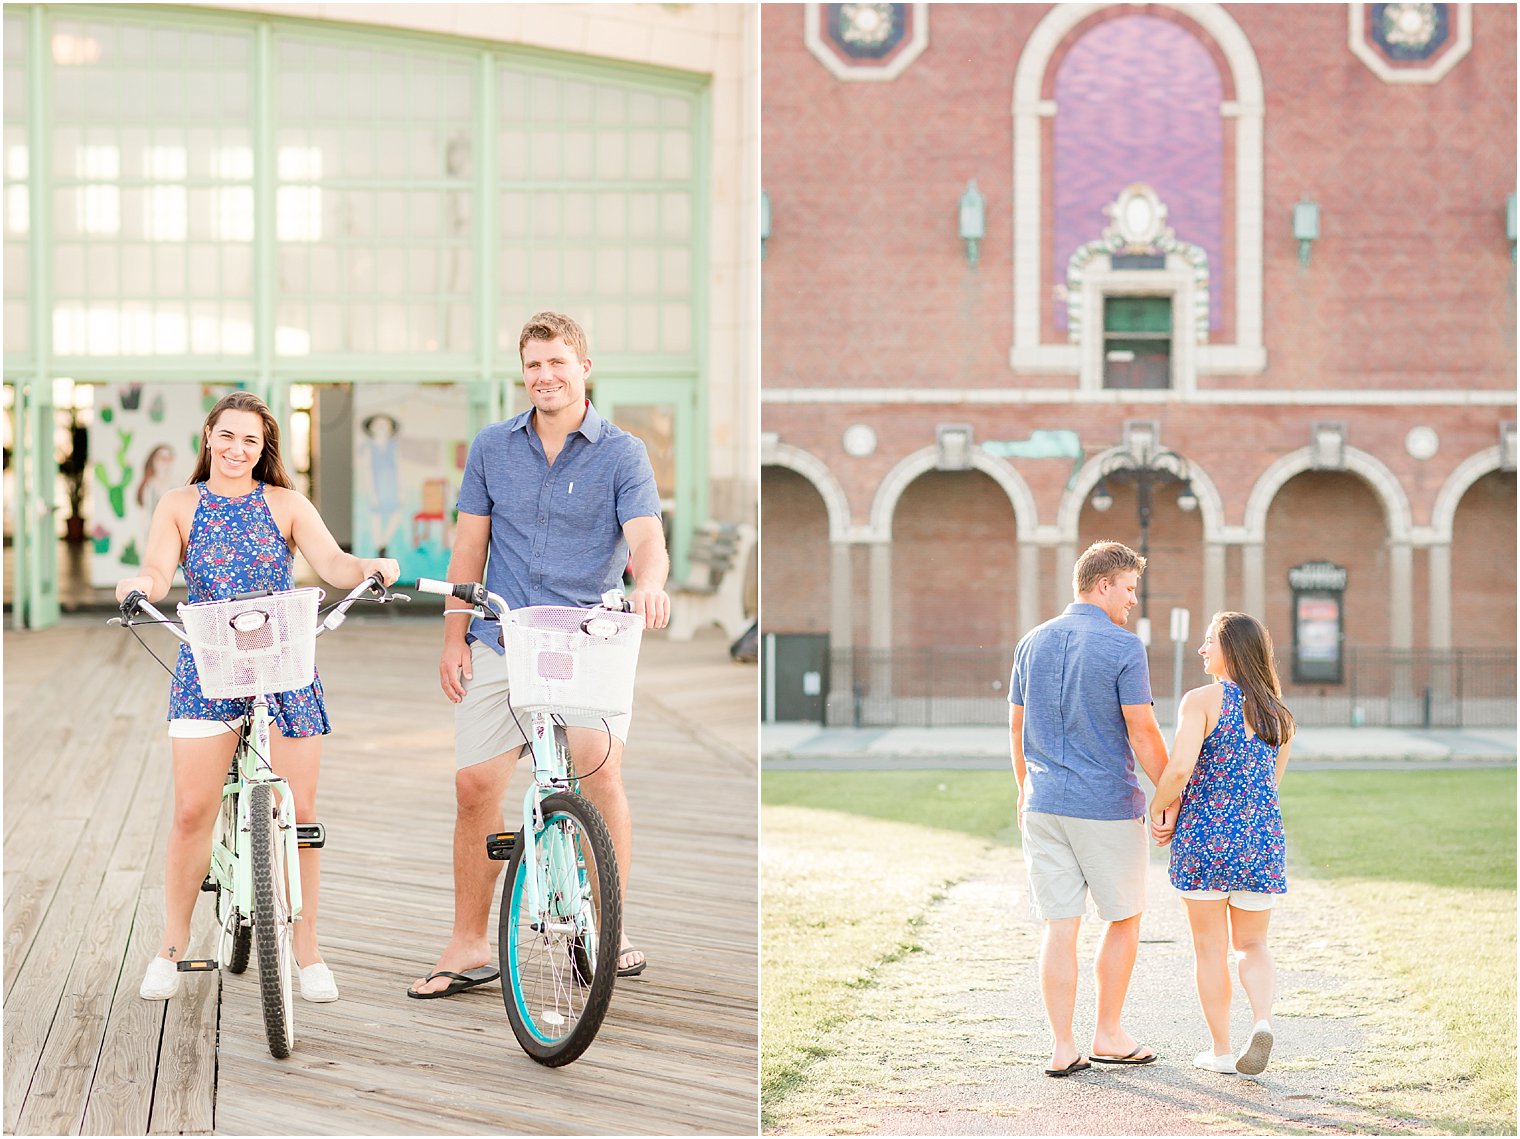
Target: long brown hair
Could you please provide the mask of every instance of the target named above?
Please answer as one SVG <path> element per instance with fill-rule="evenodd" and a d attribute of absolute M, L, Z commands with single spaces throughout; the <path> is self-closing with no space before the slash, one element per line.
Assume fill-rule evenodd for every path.
<path fill-rule="evenodd" d="M 202 430 L 200 448 L 194 471 L 188 481 L 193 484 L 205 481 L 210 475 L 209 435 L 223 413 L 229 411 L 252 412 L 260 417 L 264 439 L 262 449 L 254 470 L 254 477 L 257 481 L 291 490 L 293 483 L 281 459 L 279 424 L 266 403 L 253 392 L 238 390 L 229 393 L 220 399 L 209 413 Z"/>
<path fill-rule="evenodd" d="M 1256 736 L 1274 747 L 1279 747 L 1294 735 L 1295 720 L 1283 701 L 1280 683 L 1276 671 L 1270 634 L 1262 623 L 1247 614 L 1228 611 L 1217 613 L 1211 621 L 1215 640 L 1223 654 L 1226 672 L 1242 691 L 1243 715 Z"/>

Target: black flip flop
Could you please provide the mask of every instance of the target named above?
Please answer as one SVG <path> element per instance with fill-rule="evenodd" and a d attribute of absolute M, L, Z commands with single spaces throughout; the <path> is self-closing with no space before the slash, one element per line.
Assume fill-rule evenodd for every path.
<path fill-rule="evenodd" d="M 451 983 L 443 989 L 433 992 L 420 992 L 408 987 L 407 996 L 418 999 L 433 999 L 449 997 L 471 988 L 486 984 L 499 978 L 500 974 L 498 969 L 492 966 L 484 965 L 458 973 L 445 970 L 436 971 L 423 980 L 423 984 L 439 977 L 452 978 Z"/>
<path fill-rule="evenodd" d="M 1045 1069 L 1044 1074 L 1050 1077 L 1060 1078 L 1069 1076 L 1075 1073 L 1090 1069 L 1092 1064 L 1080 1057 L 1067 1067 L 1060 1069 Z"/>
<path fill-rule="evenodd" d="M 620 978 L 625 978 L 637 976 L 643 972 L 648 964 L 647 957 L 636 964 L 625 968 L 621 967 L 617 969 L 616 976 Z M 623 955 L 636 952 L 642 954 L 642 951 L 638 950 L 634 946 L 630 945 L 619 951 L 617 955 L 620 959 Z"/>
<path fill-rule="evenodd" d="M 1122 1057 L 1106 1056 L 1095 1053 L 1091 1054 L 1092 1060 L 1099 1063 L 1134 1066 L 1149 1064 L 1155 1062 L 1159 1056 L 1153 1052 L 1149 1055 L 1143 1056 L 1138 1055 L 1145 1046 L 1137 1045 L 1130 1053 Z"/>

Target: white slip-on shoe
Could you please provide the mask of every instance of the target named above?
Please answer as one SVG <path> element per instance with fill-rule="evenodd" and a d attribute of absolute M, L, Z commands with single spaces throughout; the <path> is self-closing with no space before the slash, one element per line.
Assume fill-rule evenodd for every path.
<path fill-rule="evenodd" d="M 1206 1051 L 1198 1054 L 1193 1061 L 1194 1066 L 1213 1072 L 1234 1074 L 1237 1070 L 1235 1057 L 1228 1053 L 1217 1056 Z"/>
<path fill-rule="evenodd" d="M 1235 1069 L 1242 1074 L 1257 1075 L 1266 1069 L 1274 1041 L 1272 1030 L 1267 1021 L 1258 1021 L 1254 1028 L 1249 1042 L 1236 1061 Z"/>
<path fill-rule="evenodd" d="M 147 1000 L 167 1000 L 176 995 L 180 985 L 180 975 L 175 961 L 156 955 L 149 964 L 139 990 L 140 997 Z"/>
<path fill-rule="evenodd" d="M 332 971 L 323 961 L 299 969 L 300 993 L 303 999 L 316 1003 L 332 1002 L 339 999 L 339 991 Z"/>

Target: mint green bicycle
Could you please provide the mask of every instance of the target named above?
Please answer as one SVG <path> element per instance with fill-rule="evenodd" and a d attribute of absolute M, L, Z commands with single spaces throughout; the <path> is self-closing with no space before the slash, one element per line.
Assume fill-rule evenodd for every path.
<path fill-rule="evenodd" d="M 560 712 L 606 717 L 630 712 L 644 618 L 629 613 L 618 590 L 603 596 L 601 609 L 538 606 L 509 610 L 504 600 L 479 584 L 418 579 L 415 589 L 465 600 L 471 607 L 445 610 L 445 615 L 474 615 L 502 625 L 512 712 L 529 719 L 524 735 L 532 750 L 533 780 L 525 795 L 520 830 L 485 837 L 490 858 L 509 861 L 499 904 L 498 947 L 504 1004 L 515 1038 L 528 1056 L 547 1066 L 567 1065 L 585 1053 L 603 1022 L 614 986 L 621 922 L 620 880 L 610 834 L 597 808 L 581 795 Z"/>
<path fill-rule="evenodd" d="M 319 623 L 317 610 L 323 590 L 311 588 L 241 594 L 231 600 L 178 605 L 178 622 L 164 616 L 139 592 L 130 592 L 109 624 L 130 629 L 137 624 L 159 624 L 192 648 L 203 694 L 210 698 L 253 697 L 246 715 L 226 726 L 239 740 L 230 764 L 213 833 L 209 872 L 202 889 L 215 894 L 218 935 L 216 959 L 182 960 L 176 966 L 182 972 L 214 971 L 223 966 L 235 974 L 246 971 L 253 945 L 257 945 L 262 1012 L 270 1051 L 277 1058 L 288 1057 L 295 1041 L 292 981 L 295 972 L 294 927 L 302 912 L 298 849 L 326 844 L 322 823 L 296 824 L 292 791 L 270 766 L 270 716 L 265 694 L 309 686 L 315 673 L 315 638 L 343 624 L 350 606 L 361 599 L 382 603 L 411 600 L 405 594 L 387 593 L 379 575 L 373 575 L 336 604 Z"/>

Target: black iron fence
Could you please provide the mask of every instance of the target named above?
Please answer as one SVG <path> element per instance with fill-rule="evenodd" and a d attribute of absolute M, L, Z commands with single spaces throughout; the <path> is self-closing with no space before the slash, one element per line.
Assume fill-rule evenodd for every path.
<path fill-rule="evenodd" d="M 1383 648 L 1347 649 L 1344 684 L 1290 687 L 1286 697 L 1297 721 L 1305 726 L 1373 726 L 1421 728 L 1506 727 L 1516 724 L 1516 657 L 1512 652 L 1485 650 L 1399 650 Z M 835 649 L 832 654 L 825 720 L 831 726 L 975 726 L 1007 724 L 1007 691 L 1013 648 L 996 649 L 966 648 Z M 1150 659 L 1158 716 L 1165 723 L 1173 722 L 1174 700 L 1171 654 L 1157 650 Z M 1185 665 L 1183 690 L 1194 687 L 1205 680 L 1191 657 Z M 1287 661 L 1279 661 L 1279 675 L 1288 676 Z"/>

